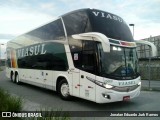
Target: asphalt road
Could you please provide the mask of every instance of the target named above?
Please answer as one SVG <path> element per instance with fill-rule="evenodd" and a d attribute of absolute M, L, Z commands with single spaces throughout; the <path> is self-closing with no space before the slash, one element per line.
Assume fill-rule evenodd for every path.
<path fill-rule="evenodd" d="M 147 91 L 141 91 L 141 92 L 140 96 L 127 102 L 119 102 L 103 104 L 99 104 L 82 99 L 78 98 L 73 98 L 73 100 L 69 101 L 64 101 L 60 99 L 56 92 L 55 92 L 37 87 L 26 84 L 18 85 L 13 83 L 8 79 L 5 76 L 5 72 L 1 70 L 0 75 L 0 88 L 2 88 L 6 90 L 13 95 L 18 96 L 20 96 L 24 101 L 24 105 L 23 110 L 28 111 L 38 110 L 44 108 L 55 110 L 72 111 L 160 111 L 160 92 L 156 92 L 152 91 L 151 92 Z M 134 118 L 130 117 L 129 119 L 132 120 L 136 119 L 137 120 L 141 119 L 142 120 L 160 120 L 160 117 L 148 118 L 144 117 L 138 118 Z M 102 118 L 93 118 L 95 119 L 113 120 L 117 120 L 117 117 L 108 118 L 100 117 Z M 92 118 L 84 118 L 85 120 L 92 119 L 94 119 Z M 124 120 L 129 120 L 126 118 L 124 118 Z M 122 117 L 120 117 L 120 120 L 122 120 Z M 75 119 L 79 119 L 81 118 L 77 118 Z"/>

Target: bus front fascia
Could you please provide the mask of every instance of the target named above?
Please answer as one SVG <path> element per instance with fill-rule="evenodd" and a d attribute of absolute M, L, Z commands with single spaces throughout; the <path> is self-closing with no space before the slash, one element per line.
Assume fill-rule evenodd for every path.
<path fill-rule="evenodd" d="M 100 42 L 102 45 L 103 51 L 106 52 L 110 52 L 110 45 L 109 40 L 104 34 L 96 32 L 87 32 L 89 33 L 85 33 L 72 35 L 73 38 L 77 40 L 83 40 L 96 41 Z"/>

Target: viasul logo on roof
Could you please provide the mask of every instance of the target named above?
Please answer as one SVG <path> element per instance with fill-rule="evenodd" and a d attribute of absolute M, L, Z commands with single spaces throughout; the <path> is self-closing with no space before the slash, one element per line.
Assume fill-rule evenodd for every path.
<path fill-rule="evenodd" d="M 93 16 L 105 18 L 117 21 L 123 23 L 125 23 L 122 18 L 119 17 L 115 15 L 109 13 L 97 11 L 93 11 L 91 12 L 95 15 Z"/>

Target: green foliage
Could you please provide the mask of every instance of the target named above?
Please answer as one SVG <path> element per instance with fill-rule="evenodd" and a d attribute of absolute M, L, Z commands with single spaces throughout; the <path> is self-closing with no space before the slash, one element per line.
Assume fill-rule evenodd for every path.
<path fill-rule="evenodd" d="M 41 117 L 28 119 L 31 120 L 71 120 L 69 115 L 68 114 L 64 114 L 62 110 L 56 110 L 45 108 L 46 109 L 41 109 L 38 111 L 36 112 L 41 112 L 42 114 L 42 116 L 47 116 L 45 117 Z"/>
<path fill-rule="evenodd" d="M 22 109 L 22 99 L 18 97 L 14 97 L 12 96 L 7 92 L 0 88 L 0 112 L 20 112 Z M 55 111 L 46 109 L 44 110 L 36 111 L 39 112 L 44 113 L 45 116 L 48 116 L 46 117 L 42 117 L 26 118 L 1 118 L 0 116 L 0 120 L 70 120 L 70 119 L 69 115 L 63 114 L 63 116 L 61 110 Z M 48 111 L 49 112 L 44 112 L 44 111 Z M 53 112 L 50 112 L 51 111 Z"/>
<path fill-rule="evenodd" d="M 28 120 L 71 120 L 70 117 L 40 117 L 36 118 L 32 118 Z"/>
<path fill-rule="evenodd" d="M 22 102 L 21 98 L 11 96 L 9 93 L 0 88 L 0 111 L 4 111 L 2 112 L 7 111 L 21 111 L 22 107 Z"/>
<path fill-rule="evenodd" d="M 0 111 L 21 111 L 22 107 L 22 102 L 21 98 L 11 96 L 10 94 L 2 89 L 0 89 L 0 102 L 1 100 L 0 105 Z"/>
<path fill-rule="evenodd" d="M 13 110 L 13 112 L 17 111 L 21 111 L 22 107 L 22 100 L 20 98 L 11 96 L 9 93 L 0 88 L 0 112 L 12 112 Z M 16 118 L 18 117 L 12 118 L 6 118 L 8 117 L 4 118 L 1 118 L 1 116 L 0 116 L 0 120 L 23 120 L 20 118 Z"/>

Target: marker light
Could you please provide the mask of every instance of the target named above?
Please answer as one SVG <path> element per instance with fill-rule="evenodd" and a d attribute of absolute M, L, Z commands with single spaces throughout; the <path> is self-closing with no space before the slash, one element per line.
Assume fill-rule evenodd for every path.
<path fill-rule="evenodd" d="M 141 82 L 139 82 L 138 84 L 140 87 L 141 83 Z"/>

